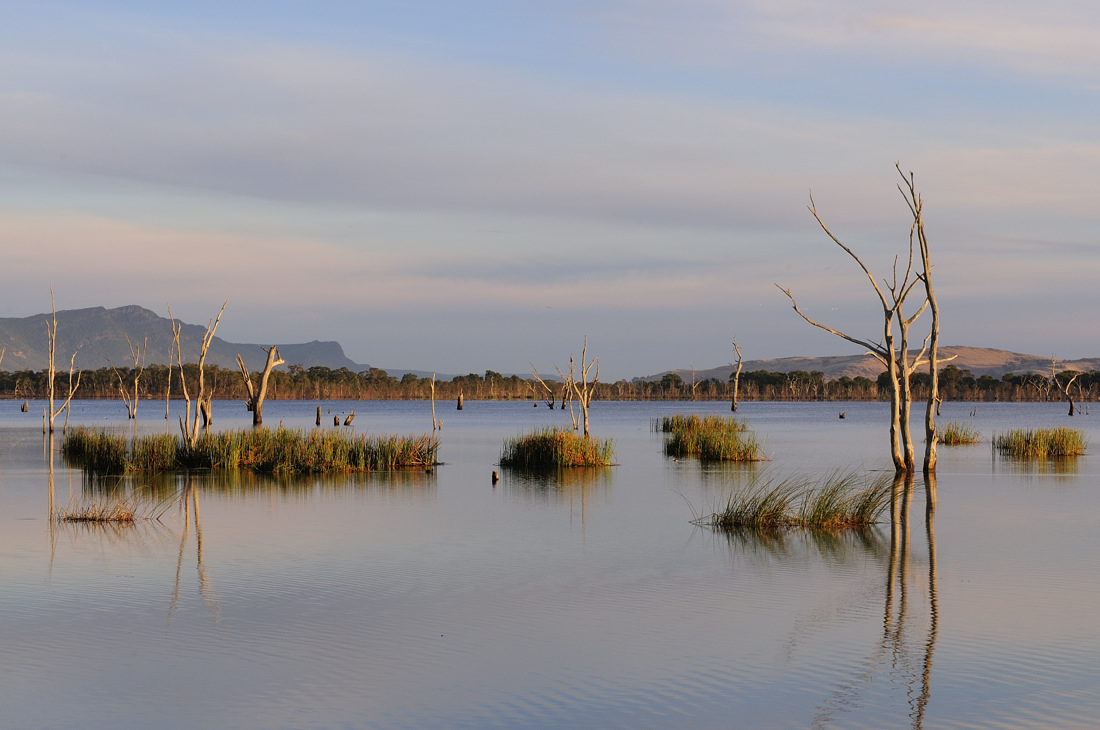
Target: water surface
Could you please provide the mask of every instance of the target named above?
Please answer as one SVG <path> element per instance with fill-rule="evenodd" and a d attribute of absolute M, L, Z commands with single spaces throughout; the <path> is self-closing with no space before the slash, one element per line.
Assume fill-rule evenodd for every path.
<path fill-rule="evenodd" d="M 547 423 L 568 423 L 568 414 L 522 403 L 437 404 L 444 425 L 439 467 L 429 472 L 279 479 L 223 473 L 136 479 L 136 488 L 169 507 L 160 520 L 117 529 L 50 524 L 48 450 L 41 433 L 41 416 L 4 401 L 0 416 L 0 726 L 21 728 L 216 727 L 1092 727 L 1100 713 L 1100 636 L 1094 611 L 1100 597 L 1093 566 L 1100 555 L 1099 462 L 1087 454 L 1070 464 L 1022 464 L 992 457 L 988 445 L 941 450 L 938 510 L 931 535 L 926 527 L 919 479 L 908 534 L 894 541 L 888 524 L 866 534 L 791 533 L 775 538 L 720 535 L 691 525 L 692 513 L 710 510 L 757 473 L 824 474 L 836 469 L 889 469 L 885 403 L 744 403 L 738 413 L 765 442 L 770 463 L 709 466 L 666 458 L 652 419 L 678 412 L 729 413 L 723 403 L 595 403 L 592 410 L 593 435 L 615 439 L 617 466 L 539 479 L 504 474 L 495 488 L 490 480 L 504 438 Z M 1017 426 L 1074 425 L 1095 436 L 1090 417 L 1067 418 L 1061 404 L 980 404 L 944 404 L 944 419 L 971 420 L 985 435 Z M 358 432 L 421 433 L 432 428 L 428 403 L 324 402 L 324 423 L 355 408 Z M 113 487 L 86 481 L 54 454 L 54 502 L 62 506 Z M 119 402 L 78 402 L 70 422 L 132 429 Z M 313 428 L 316 402 L 268 401 L 267 425 Z M 215 403 L 215 427 L 248 426 L 250 417 L 239 403 Z M 143 403 L 137 427 L 144 432 L 170 429 L 161 403 Z"/>

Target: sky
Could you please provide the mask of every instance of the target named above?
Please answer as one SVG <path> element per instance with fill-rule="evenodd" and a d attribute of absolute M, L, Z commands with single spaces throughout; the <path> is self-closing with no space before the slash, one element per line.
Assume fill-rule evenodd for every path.
<path fill-rule="evenodd" d="M 906 257 L 911 219 L 894 165 L 914 174 L 923 203 L 945 344 L 991 347 L 1066 359 L 1100 355 L 1098 317 L 1100 150 L 1100 6 L 1092 2 L 932 2 L 651 0 L 259 2 L 54 2 L 0 3 L 0 317 L 23 317 L 49 310 L 52 284 L 59 309 L 136 304 L 203 325 L 229 300 L 217 334 L 228 340 L 265 344 L 338 339 L 351 359 L 372 366 L 445 372 L 551 372 L 587 343 L 605 381 L 730 362 L 734 336 L 747 359 L 860 353 L 860 348 L 804 324 L 775 284 L 791 290 L 806 314 L 858 337 L 879 340 L 881 307 L 860 269 L 821 231 L 807 209 L 811 192 L 822 220 L 883 280 Z"/>

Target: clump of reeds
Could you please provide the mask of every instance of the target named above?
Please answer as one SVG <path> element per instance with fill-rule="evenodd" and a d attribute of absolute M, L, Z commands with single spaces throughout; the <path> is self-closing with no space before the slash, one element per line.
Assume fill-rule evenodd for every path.
<path fill-rule="evenodd" d="M 980 433 L 977 428 L 969 424 L 953 421 L 943 424 L 940 434 L 940 443 L 946 446 L 969 445 L 980 443 L 981 438 Z"/>
<path fill-rule="evenodd" d="M 1087 444 L 1083 431 L 1064 427 L 1058 427 L 1051 429 L 1018 429 L 1005 433 L 993 435 L 992 443 L 994 450 L 1003 455 L 1015 457 L 1036 459 L 1056 457 L 1077 456 L 1083 454 Z"/>
<path fill-rule="evenodd" d="M 726 531 L 746 529 L 763 530 L 777 530 L 787 528 L 806 528 L 832 530 L 865 528 L 876 523 L 889 506 L 892 483 L 890 476 L 885 474 L 876 477 L 850 472 L 834 472 L 818 482 L 804 475 L 759 481 L 743 490 L 732 492 L 724 509 L 697 522 Z"/>
<path fill-rule="evenodd" d="M 163 435 L 141 436 L 130 441 L 99 430 L 72 430 L 67 436 L 62 450 L 92 474 L 122 473 L 129 471 L 168 471 L 176 469 L 243 469 L 264 473 L 298 473 L 365 472 L 435 465 L 439 440 L 428 436 L 371 436 L 342 431 L 312 431 L 308 433 L 279 427 L 275 430 L 261 429 L 202 434 L 192 449 L 179 436 Z"/>
<path fill-rule="evenodd" d="M 694 415 L 678 415 L 662 418 L 660 429 L 672 435 L 665 446 L 666 455 L 674 457 L 696 456 L 705 461 L 760 461 L 765 458 L 754 434 L 748 431 L 745 423 L 734 418 L 711 415 L 702 418 Z"/>
<path fill-rule="evenodd" d="M 128 501 L 120 499 L 112 502 L 108 501 L 87 503 L 76 505 L 72 505 L 67 509 L 60 510 L 56 516 L 57 520 L 63 522 L 104 523 L 124 523 L 128 524 L 136 522 L 138 516 L 133 504 Z"/>
<path fill-rule="evenodd" d="M 174 500 L 163 500 L 155 503 L 140 499 L 135 493 L 112 499 L 108 498 L 89 501 L 82 501 L 74 497 L 68 508 L 59 510 L 54 516 L 59 522 L 114 524 L 125 525 L 134 523 L 140 520 L 158 520 L 170 506 Z"/>
<path fill-rule="evenodd" d="M 584 437 L 573 431 L 555 427 L 545 427 L 505 441 L 500 458 L 500 466 L 528 470 L 537 470 L 569 467 L 607 466 L 611 464 L 614 455 L 612 441 Z"/>
<path fill-rule="evenodd" d="M 89 429 L 78 426 L 68 430 L 63 441 L 61 451 L 66 458 L 79 464 L 88 471 L 99 474 L 120 474 L 126 471 L 129 458 L 128 449 L 125 437 L 100 429 Z"/>
<path fill-rule="evenodd" d="M 672 416 L 666 416 L 661 419 L 660 430 L 666 433 L 704 429 L 718 429 L 743 432 L 748 430 L 747 424 L 734 418 L 715 415 L 709 415 L 702 417 L 696 414 L 677 414 Z"/>

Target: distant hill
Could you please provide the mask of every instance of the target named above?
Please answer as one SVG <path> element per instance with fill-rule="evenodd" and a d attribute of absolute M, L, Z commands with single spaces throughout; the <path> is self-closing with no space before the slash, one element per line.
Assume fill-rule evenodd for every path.
<path fill-rule="evenodd" d="M 999 378 L 1008 373 L 1022 374 L 1027 372 L 1050 373 L 1051 358 L 996 349 L 961 346 L 940 347 L 941 361 L 956 357 L 943 365 L 952 364 L 961 369 L 970 370 L 974 376 L 988 375 Z M 871 355 L 824 357 L 796 357 L 762 360 L 748 360 L 743 362 L 742 373 L 757 370 L 775 372 L 789 372 L 797 370 L 823 372 L 827 380 L 861 376 L 875 380 L 884 369 Z M 1074 369 L 1083 372 L 1100 369 L 1100 357 L 1074 360 L 1058 360 L 1056 370 Z M 733 371 L 732 366 L 727 366 L 695 371 L 695 379 L 717 378 L 726 382 Z M 693 373 L 690 369 L 678 369 L 645 377 L 644 380 L 659 380 L 668 372 L 675 372 L 689 382 Z"/>
<path fill-rule="evenodd" d="M 109 366 L 108 359 L 118 366 L 133 366 L 126 338 L 138 345 L 147 337 L 146 364 L 167 364 L 173 342 L 170 320 L 139 306 L 132 305 L 111 309 L 101 307 L 57 311 L 58 328 L 56 354 L 56 368 L 67 371 L 72 353 L 77 352 L 77 368 L 96 369 Z M 2 367 L 6 371 L 44 369 L 48 367 L 48 347 L 46 323 L 51 314 L 45 313 L 23 318 L 0 318 L 0 347 L 7 347 Z M 323 366 L 335 369 L 345 367 L 355 372 L 367 370 L 369 366 L 356 363 L 346 357 L 340 344 L 334 341 L 314 341 L 308 343 L 290 344 L 278 343 L 279 351 L 287 364 L 300 364 L 306 367 Z M 249 369 L 262 369 L 267 356 L 259 344 L 234 343 L 215 337 L 207 356 L 207 364 L 237 369 L 236 354 L 240 353 Z M 182 324 L 181 339 L 185 361 L 196 362 L 206 325 Z"/>

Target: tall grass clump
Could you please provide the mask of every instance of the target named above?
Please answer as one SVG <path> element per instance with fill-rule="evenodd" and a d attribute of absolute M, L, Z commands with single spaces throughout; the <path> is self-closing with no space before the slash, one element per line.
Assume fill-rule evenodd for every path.
<path fill-rule="evenodd" d="M 674 457 L 696 456 L 705 461 L 764 461 L 762 450 L 754 434 L 748 431 L 745 423 L 736 419 L 712 415 L 701 418 L 694 414 L 690 416 L 678 415 L 662 418 L 661 431 L 672 434 L 665 446 L 666 455 Z"/>
<path fill-rule="evenodd" d="M 148 503 L 131 494 L 113 499 L 102 499 L 90 501 L 82 501 L 75 497 L 71 501 L 68 507 L 57 511 L 53 517 L 59 522 L 74 523 L 110 523 L 124 525 L 132 524 L 140 520 L 158 520 L 171 505 L 170 501 L 166 500 L 159 503 Z"/>
<path fill-rule="evenodd" d="M 142 436 L 127 442 L 125 438 L 94 430 L 78 434 L 75 428 L 66 439 L 62 449 L 87 472 L 98 474 L 143 471 L 159 472 L 180 469 L 241 469 L 264 473 L 302 473 L 367 472 L 433 466 L 437 461 L 438 439 L 427 436 L 369 436 L 340 431 L 312 431 L 308 433 L 281 428 L 275 430 L 261 429 L 201 434 L 194 448 L 189 448 L 180 437 L 168 435 Z"/>
<path fill-rule="evenodd" d="M 719 429 L 738 432 L 744 432 L 748 430 L 747 424 L 734 418 L 715 415 L 709 415 L 702 417 L 696 414 L 677 414 L 672 416 L 666 416 L 661 419 L 660 426 L 661 431 L 667 433 L 705 429 Z"/>
<path fill-rule="evenodd" d="M 980 432 L 972 425 L 954 421 L 943 424 L 940 436 L 940 443 L 945 446 L 970 445 L 979 443 L 981 439 Z"/>
<path fill-rule="evenodd" d="M 1018 429 L 1005 433 L 993 435 L 993 449 L 1002 455 L 1023 458 L 1036 459 L 1056 457 L 1077 456 L 1083 454 L 1087 444 L 1083 431 L 1064 427 L 1050 429 Z"/>
<path fill-rule="evenodd" d="M 614 453 L 612 439 L 585 438 L 573 431 L 555 427 L 547 427 L 505 440 L 500 457 L 500 466 L 525 470 L 537 470 L 567 467 L 611 466 Z"/>
<path fill-rule="evenodd" d="M 87 471 L 99 474 L 122 474 L 127 470 L 129 459 L 129 451 L 125 437 L 102 429 L 89 429 L 79 426 L 70 429 L 66 432 L 61 449 L 62 454 L 67 460 L 79 464 Z"/>
<path fill-rule="evenodd" d="M 835 472 L 818 481 L 802 476 L 760 481 L 741 491 L 732 492 L 725 507 L 698 522 L 724 531 L 745 530 L 778 530 L 788 528 L 802 528 L 832 530 L 865 528 L 878 522 L 890 502 L 892 479 L 886 474 L 876 477 L 850 472 Z"/>

